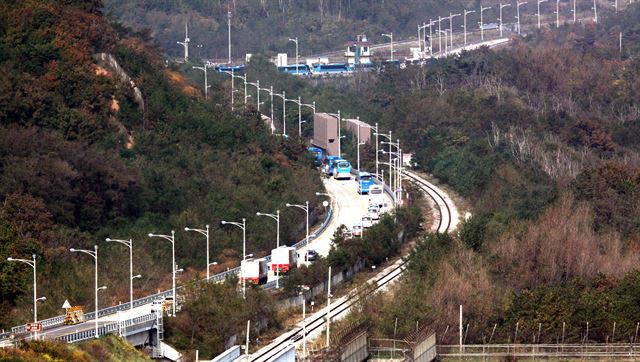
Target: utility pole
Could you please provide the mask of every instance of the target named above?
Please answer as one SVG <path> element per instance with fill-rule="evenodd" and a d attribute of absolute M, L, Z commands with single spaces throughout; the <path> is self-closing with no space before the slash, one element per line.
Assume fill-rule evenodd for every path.
<path fill-rule="evenodd" d="M 200 67 L 194 66 L 191 68 L 204 71 L 204 86 L 205 100 L 209 99 L 208 98 L 208 90 L 209 86 L 208 85 L 207 74 L 207 70 L 208 64 L 205 63 L 203 67 Z"/>
<path fill-rule="evenodd" d="M 597 5 L 596 0 L 594 0 L 593 4 L 594 16 L 594 22 L 596 23 L 598 22 L 597 9 Z"/>
<path fill-rule="evenodd" d="M 473 13 L 475 13 L 475 10 L 467 11 L 465 8 L 464 11 L 464 15 L 463 19 L 464 19 L 463 25 L 464 33 L 464 46 L 468 45 L 467 44 L 467 15 Z"/>
<path fill-rule="evenodd" d="M 508 7 L 512 4 L 504 4 L 500 3 L 499 14 L 499 18 L 500 24 L 499 28 L 500 34 L 501 39 L 503 35 L 503 8 Z"/>
<path fill-rule="evenodd" d="M 433 55 L 433 53 L 432 28 L 435 23 L 435 21 L 432 21 L 430 18 L 429 28 L 430 30 L 429 35 L 430 53 L 431 58 Z"/>
<path fill-rule="evenodd" d="M 516 17 L 517 21 L 517 31 L 519 36 L 521 33 L 521 25 L 520 10 L 520 6 L 523 5 L 524 5 L 528 2 L 519 2 L 518 0 L 517 5 L 517 13 Z"/>
<path fill-rule="evenodd" d="M 441 21 L 445 19 L 447 18 L 445 18 L 443 19 L 440 15 L 439 17 L 438 24 L 439 42 L 439 48 L 438 52 L 441 53 L 442 53 L 442 38 Z"/>
<path fill-rule="evenodd" d="M 577 15 L 576 10 L 577 12 L 577 8 L 576 4 L 577 0 L 573 0 L 573 23 L 575 24 L 577 21 Z"/>
<path fill-rule="evenodd" d="M 561 0 L 556 0 L 556 12 L 555 10 L 556 16 L 556 28 L 559 28 L 559 1 Z"/>

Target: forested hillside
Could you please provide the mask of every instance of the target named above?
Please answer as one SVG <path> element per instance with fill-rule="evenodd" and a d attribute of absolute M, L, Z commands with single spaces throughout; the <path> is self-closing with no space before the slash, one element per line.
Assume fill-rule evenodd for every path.
<path fill-rule="evenodd" d="M 175 69 L 165 64 L 157 49 L 150 45 L 145 36 L 111 24 L 103 17 L 101 1 L 25 1 L 0 3 L 0 137 L 0 261 L 9 257 L 30 259 L 33 252 L 37 256 L 38 295 L 48 297 L 39 307 L 40 319 L 60 314 L 65 298 L 73 304 L 93 306 L 93 259 L 69 252 L 69 248 L 90 248 L 99 244 L 99 283 L 109 288 L 99 296 L 102 307 L 128 301 L 128 251 L 124 246 L 105 242 L 105 238 L 133 239 L 134 273 L 143 277 L 134 281 L 135 295 L 145 295 L 167 287 L 171 280 L 171 243 L 147 237 L 148 232 L 166 234 L 176 229 L 176 262 L 186 270 L 179 278 L 185 282 L 205 272 L 205 240 L 200 234 L 183 232 L 184 227 L 204 228 L 206 223 L 211 226 L 212 260 L 220 264 L 211 271 L 219 271 L 240 264 L 242 245 L 241 231 L 231 228 L 220 228 L 220 221 L 247 218 L 247 252 L 262 255 L 275 246 L 275 227 L 270 219 L 254 217 L 256 211 L 282 213 L 281 238 L 290 244 L 304 233 L 303 217 L 283 204 L 310 201 L 315 210 L 315 192 L 322 189 L 304 145 L 298 139 L 283 140 L 272 137 L 255 112 L 232 114 L 228 108 L 204 99 Z M 0 327 L 5 328 L 31 320 L 31 270 L 18 263 L 0 262 Z M 112 56 L 118 66 L 95 58 L 102 53 Z"/>
<path fill-rule="evenodd" d="M 305 56 L 328 50 L 341 50 L 346 42 L 355 39 L 356 34 L 367 34 L 371 42 L 386 42 L 389 38 L 383 38 L 380 34 L 393 32 L 396 39 L 417 36 L 417 27 L 431 18 L 436 19 L 452 11 L 459 13 L 464 8 L 471 9 L 477 6 L 477 1 L 465 0 L 442 1 L 405 0 L 401 1 L 365 0 L 232 0 L 217 1 L 187 0 L 163 2 L 151 0 L 138 1 L 124 0 L 105 0 L 106 9 L 110 17 L 138 30 L 147 30 L 167 54 L 174 57 L 183 57 L 183 48 L 175 42 L 184 40 L 185 23 L 188 23 L 192 57 L 203 58 L 226 59 L 228 50 L 227 12 L 232 11 L 231 27 L 232 57 L 243 59 L 246 53 L 272 54 L 286 52 L 295 54 L 294 44 L 287 39 L 298 37 L 300 55 Z M 496 19 L 498 12 L 486 11 L 487 18 Z M 490 3 L 496 4 L 500 1 L 485 1 L 484 6 Z"/>
<path fill-rule="evenodd" d="M 256 59 L 249 68 L 249 79 L 277 85 L 276 91 L 294 89 L 306 100 L 315 100 L 320 109 L 379 124 L 400 137 L 404 150 L 413 152 L 416 166 L 448 184 L 462 196 L 472 215 L 455 237 L 433 235 L 425 237 L 410 258 L 409 273 L 391 298 L 381 295 L 372 298 L 353 318 L 370 324 L 377 335 L 391 337 L 398 317 L 397 337 L 414 332 L 416 323 L 428 324 L 440 334 L 449 326 L 450 332 L 443 342 L 453 342 L 452 328 L 457 322 L 458 305 L 464 305 L 466 321 L 470 322 L 467 343 L 481 343 L 497 324 L 494 340 L 502 344 L 512 338 L 516 322 L 528 342 L 541 325 L 541 340 L 555 341 L 563 322 L 567 324 L 567 340 L 580 341 L 587 321 L 591 322 L 589 339 L 605 343 L 615 321 L 617 338 L 627 340 L 634 335 L 640 298 L 637 293 L 640 240 L 640 164 L 638 134 L 640 99 L 640 6 L 634 5 L 619 14 L 607 11 L 598 24 L 570 25 L 534 33 L 501 50 L 482 49 L 419 66 L 379 74 L 359 73 L 350 78 L 299 80 L 270 71 L 271 65 Z M 365 146 L 363 160 L 372 169 L 373 147 Z M 345 141 L 346 154 L 353 154 L 354 146 Z M 620 52 L 618 34 L 623 33 L 623 46 Z"/>

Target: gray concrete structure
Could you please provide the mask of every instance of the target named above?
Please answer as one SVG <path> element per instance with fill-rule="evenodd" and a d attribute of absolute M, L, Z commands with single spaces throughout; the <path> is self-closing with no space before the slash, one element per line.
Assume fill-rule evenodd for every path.
<path fill-rule="evenodd" d="M 327 151 L 328 155 L 334 156 L 338 155 L 339 142 L 338 135 L 338 122 L 337 118 L 325 113 L 316 113 L 314 116 L 314 134 L 311 143 L 315 146 L 319 147 Z"/>
<path fill-rule="evenodd" d="M 359 137 L 361 143 L 369 143 L 372 134 L 372 130 L 370 126 L 366 123 L 362 121 L 355 119 L 344 119 L 345 128 L 350 132 L 353 133 L 357 140 L 357 133 L 359 129 L 360 135 L 360 139 Z"/>

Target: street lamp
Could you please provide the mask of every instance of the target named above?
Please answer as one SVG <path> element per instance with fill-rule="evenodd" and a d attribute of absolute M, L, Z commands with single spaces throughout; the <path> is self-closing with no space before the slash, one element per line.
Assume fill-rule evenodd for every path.
<path fill-rule="evenodd" d="M 593 4 L 593 8 L 592 8 L 594 11 L 594 22 L 596 23 L 598 22 L 597 9 L 597 5 L 596 0 L 594 0 Z"/>
<path fill-rule="evenodd" d="M 518 1 L 517 4 L 517 12 L 516 16 L 517 22 L 517 27 L 518 35 L 522 34 L 521 33 L 521 25 L 520 10 L 520 6 L 527 4 L 527 2 L 526 1 L 522 2 Z"/>
<path fill-rule="evenodd" d="M 480 26 L 481 36 L 481 40 L 484 40 L 484 29 L 483 16 L 483 12 L 487 10 L 491 9 L 491 6 L 486 7 L 482 7 L 481 5 L 480 10 L 480 23 L 479 21 Z"/>
<path fill-rule="evenodd" d="M 210 65 L 205 63 L 203 67 L 200 67 L 194 66 L 191 68 L 201 70 L 204 72 L 204 85 L 205 101 L 208 97 L 208 89 L 210 86 L 208 85 L 207 74 L 207 67 Z"/>
<path fill-rule="evenodd" d="M 185 38 L 184 42 L 181 42 L 177 41 L 176 43 L 182 45 L 184 49 L 184 61 L 187 62 L 188 60 L 188 45 L 190 41 L 189 37 L 188 36 L 188 23 L 185 23 Z"/>
<path fill-rule="evenodd" d="M 95 310 L 94 315 L 95 327 L 95 338 L 98 338 L 98 290 L 105 290 L 107 286 L 98 287 L 98 245 L 94 245 L 94 251 L 82 249 L 77 249 L 71 248 L 70 251 L 73 252 L 80 252 L 89 255 L 94 258 L 95 266 L 95 280 L 94 278 L 95 286 Z"/>
<path fill-rule="evenodd" d="M 128 247 L 130 252 L 130 266 L 130 309 L 133 309 L 133 281 L 134 277 L 133 274 L 132 259 L 133 261 L 132 254 L 132 239 L 127 240 L 115 239 L 106 238 L 105 241 L 108 242 L 114 241 L 124 245 Z"/>
<path fill-rule="evenodd" d="M 549 0 L 538 0 L 537 3 L 537 28 L 540 29 L 541 27 L 541 20 L 540 5 Z M 594 1 L 595 3 L 595 0 Z"/>
<path fill-rule="evenodd" d="M 452 22 L 455 17 L 460 16 L 462 15 L 460 14 L 454 14 L 450 12 L 449 20 L 450 24 L 450 46 L 452 51 L 453 49 L 453 29 Z"/>
<path fill-rule="evenodd" d="M 338 157 L 341 157 L 341 112 L 339 109 L 337 113 L 326 113 L 327 115 L 332 116 L 337 118 L 338 122 L 337 122 L 338 142 Z"/>
<path fill-rule="evenodd" d="M 239 78 L 243 80 L 244 82 L 244 103 L 246 107 L 247 101 L 247 81 L 246 76 L 235 75 L 233 69 L 230 73 L 229 71 L 224 71 L 224 73 L 230 74 L 232 77 L 232 110 L 233 108 L 233 102 L 234 84 L 233 79 L 235 78 Z"/>
<path fill-rule="evenodd" d="M 291 42 L 294 42 L 296 47 L 296 75 L 299 75 L 299 61 L 298 44 L 298 39 L 297 37 L 295 38 L 289 38 L 290 43 Z"/>
<path fill-rule="evenodd" d="M 246 219 L 242 217 L 242 223 L 236 222 L 221 221 L 222 226 L 223 225 L 227 225 L 227 224 L 235 226 L 241 228 L 243 232 L 243 257 L 242 261 L 244 262 L 245 261 L 247 256 L 246 251 Z M 246 278 L 242 277 L 242 288 L 243 298 L 246 298 Z"/>
<path fill-rule="evenodd" d="M 464 34 L 464 44 L 466 47 L 467 43 L 467 15 L 473 13 L 475 13 L 475 10 L 467 11 L 469 10 L 464 9 L 464 20 L 463 24 Z"/>
<path fill-rule="evenodd" d="M 576 7 L 576 2 L 578 1 L 574 0 L 573 1 L 573 7 L 572 11 L 573 15 L 573 23 L 575 24 L 577 20 L 576 18 L 577 16 L 576 12 L 577 8 Z"/>
<path fill-rule="evenodd" d="M 500 25 L 499 27 L 500 35 L 501 39 L 503 35 L 503 12 L 502 10 L 503 8 L 511 6 L 511 4 L 504 4 L 500 3 L 499 12 L 499 16 Z"/>
<path fill-rule="evenodd" d="M 28 265 L 33 268 L 33 300 L 34 320 L 34 324 L 37 324 L 37 301 L 42 300 L 46 300 L 46 297 L 42 297 L 38 298 L 37 295 L 37 281 L 36 274 L 37 276 L 36 259 L 36 254 L 32 254 L 32 260 L 22 259 L 17 259 L 10 257 L 7 258 L 7 261 L 14 261 L 23 263 Z M 37 330 L 34 334 L 34 339 L 37 339 Z"/>
<path fill-rule="evenodd" d="M 392 174 L 391 157 L 391 153 L 389 156 L 389 187 L 392 188 L 392 183 L 391 185 L 392 178 Z M 389 131 L 389 135 L 388 136 L 385 134 L 378 134 L 376 135 L 382 136 L 388 139 L 390 143 L 392 140 L 392 131 Z M 389 147 L 389 152 L 391 152 L 391 144 Z M 382 144 L 383 144 L 383 142 L 379 142 Z M 382 151 L 383 153 L 385 152 L 383 151 Z"/>
<path fill-rule="evenodd" d="M 171 235 L 166 235 L 149 233 L 148 236 L 151 237 L 157 237 L 162 238 L 169 241 L 172 246 L 172 297 L 173 295 L 172 312 L 174 318 L 176 315 L 176 306 L 177 302 L 176 287 L 176 272 L 177 266 L 175 262 L 175 230 L 171 230 Z"/>
<path fill-rule="evenodd" d="M 258 216 L 266 216 L 271 218 L 275 220 L 277 224 L 277 244 L 276 248 L 279 248 L 280 244 L 280 212 L 278 209 L 275 214 L 256 212 L 257 217 Z"/>
<path fill-rule="evenodd" d="M 556 12 L 555 10 L 556 18 L 556 28 L 559 28 L 559 0 L 556 0 Z"/>
<path fill-rule="evenodd" d="M 282 103 L 283 113 L 282 117 L 283 123 L 283 136 L 285 137 L 287 136 L 286 131 L 286 95 L 284 89 L 282 93 L 283 94 L 273 93 L 274 97 L 275 96 L 281 97 L 283 101 Z"/>
<path fill-rule="evenodd" d="M 210 276 L 209 266 L 210 264 L 210 241 L 209 224 L 205 225 L 205 229 L 201 229 L 185 227 L 184 230 L 187 231 L 194 231 L 199 233 L 205 236 L 206 238 L 206 266 L 207 264 L 206 271 L 206 279 L 209 280 Z"/>
<path fill-rule="evenodd" d="M 259 108 L 260 106 L 260 83 L 258 79 L 255 83 L 253 82 L 247 82 L 247 84 L 251 85 L 256 87 L 257 91 L 256 103 L 258 112 L 260 112 Z"/>
<path fill-rule="evenodd" d="M 393 56 L 394 52 L 393 47 L 393 34 L 392 32 L 387 34 L 385 33 L 381 34 L 381 36 L 386 37 L 388 37 L 390 40 L 390 61 L 393 62 Z"/>
<path fill-rule="evenodd" d="M 291 204 L 287 203 L 286 206 L 289 207 L 295 207 L 305 211 L 306 213 L 306 239 L 305 245 L 308 245 L 309 241 L 309 202 L 305 200 L 305 205 L 295 204 Z"/>

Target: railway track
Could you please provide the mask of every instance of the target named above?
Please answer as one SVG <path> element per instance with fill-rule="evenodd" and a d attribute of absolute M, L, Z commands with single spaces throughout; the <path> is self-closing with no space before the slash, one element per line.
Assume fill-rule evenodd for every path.
<path fill-rule="evenodd" d="M 449 197 L 440 189 L 413 172 L 404 170 L 404 174 L 410 181 L 421 189 L 434 203 L 438 211 L 439 217 L 432 227 L 433 231 L 444 233 L 451 231 L 457 226 L 457 210 Z M 332 319 L 348 311 L 363 295 L 359 293 L 351 293 L 333 302 L 327 314 L 327 306 L 306 320 L 306 335 L 325 327 L 328 313 Z M 250 361 L 259 362 L 271 361 L 274 356 L 291 344 L 300 344 L 303 337 L 303 327 L 297 326 L 296 328 L 283 334 L 267 346 L 256 352 L 251 356 Z M 373 292 L 383 290 L 391 283 L 399 278 L 405 269 L 406 260 L 400 259 L 367 282 L 376 286 L 367 292 Z"/>

